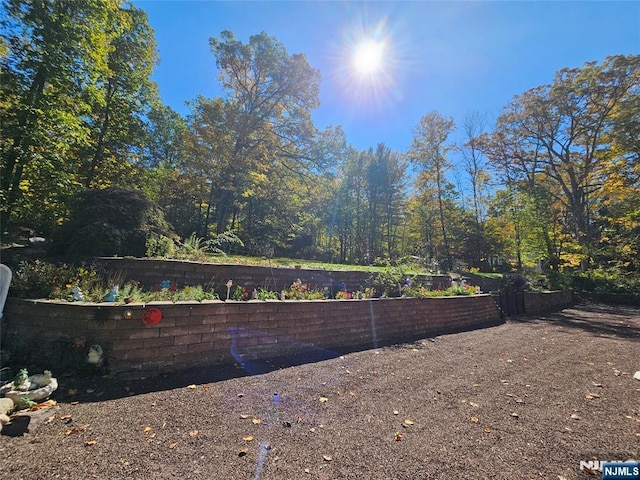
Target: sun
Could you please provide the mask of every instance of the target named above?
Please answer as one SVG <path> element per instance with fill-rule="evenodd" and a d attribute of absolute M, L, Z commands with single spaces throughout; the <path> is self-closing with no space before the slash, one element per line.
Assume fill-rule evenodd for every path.
<path fill-rule="evenodd" d="M 372 40 L 365 40 L 358 44 L 353 51 L 353 67 L 356 73 L 362 76 L 371 76 L 381 71 L 384 65 L 385 51 L 385 46 L 383 42 Z"/>

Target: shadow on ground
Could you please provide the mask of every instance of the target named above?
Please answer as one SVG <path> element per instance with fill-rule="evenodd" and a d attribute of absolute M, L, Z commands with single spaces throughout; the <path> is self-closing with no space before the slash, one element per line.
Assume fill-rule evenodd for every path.
<path fill-rule="evenodd" d="M 511 317 L 509 320 L 513 322 L 520 322 L 543 321 L 550 322 L 562 327 L 579 329 L 600 336 L 609 336 L 622 339 L 631 339 L 640 340 L 640 324 L 637 319 L 640 314 L 640 309 L 629 306 L 609 306 L 604 304 L 588 303 L 582 303 L 572 308 L 568 308 L 559 312 L 546 315 L 526 316 Z"/>

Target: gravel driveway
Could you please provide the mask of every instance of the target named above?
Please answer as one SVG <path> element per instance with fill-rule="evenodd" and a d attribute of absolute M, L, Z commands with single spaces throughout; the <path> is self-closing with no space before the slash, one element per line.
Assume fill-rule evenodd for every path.
<path fill-rule="evenodd" d="M 325 360 L 287 367 L 277 362 L 245 365 L 249 371 L 235 367 L 200 370 L 149 380 L 124 382 L 113 378 L 81 379 L 60 378 L 56 407 L 36 412 L 23 436 L 0 435 L 0 470 L 6 479 L 284 479 L 558 479 L 600 478 L 579 470 L 580 460 L 638 459 L 640 440 L 640 382 L 632 377 L 640 368 L 640 309 L 584 304 L 547 316 L 523 317 L 495 327 L 351 353 L 320 352 Z"/>

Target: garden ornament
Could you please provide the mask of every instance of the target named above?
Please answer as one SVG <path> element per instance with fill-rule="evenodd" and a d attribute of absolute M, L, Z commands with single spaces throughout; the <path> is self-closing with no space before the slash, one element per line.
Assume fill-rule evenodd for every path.
<path fill-rule="evenodd" d="M 90 364 L 98 366 L 101 366 L 103 362 L 103 350 L 100 345 L 96 344 L 91 346 L 88 353 L 86 361 Z"/>
<path fill-rule="evenodd" d="M 118 287 L 116 284 L 111 290 L 104 298 L 105 303 L 106 302 L 115 302 L 118 294 Z"/>
<path fill-rule="evenodd" d="M 89 352 L 87 355 L 87 363 L 93 365 L 100 366 L 104 360 L 104 352 L 100 345 L 92 345 L 89 348 Z"/>
<path fill-rule="evenodd" d="M 13 382 L 6 385 L 0 388 L 0 397 L 10 398 L 17 408 L 27 408 L 36 404 L 36 402 L 44 400 L 50 396 L 52 392 L 56 390 L 58 386 L 57 380 L 53 378 L 50 371 L 46 371 L 41 374 L 29 376 L 26 369 L 21 369 L 16 376 Z"/>
<path fill-rule="evenodd" d="M 84 295 L 81 289 L 77 286 L 73 286 L 71 290 L 72 294 L 72 301 L 84 301 Z"/>

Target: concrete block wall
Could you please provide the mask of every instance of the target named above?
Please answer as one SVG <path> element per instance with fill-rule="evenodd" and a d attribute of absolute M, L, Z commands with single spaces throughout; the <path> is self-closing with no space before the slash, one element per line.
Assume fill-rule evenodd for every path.
<path fill-rule="evenodd" d="M 525 310 L 526 314 L 530 315 L 550 311 L 556 311 L 571 306 L 573 303 L 573 295 L 571 291 L 553 291 L 549 292 L 525 292 L 524 296 Z"/>
<path fill-rule="evenodd" d="M 333 292 L 338 291 L 343 282 L 351 292 L 371 285 L 371 273 L 360 271 L 334 271 L 315 269 L 300 269 L 281 267 L 265 267 L 228 264 L 219 264 L 174 260 L 123 258 L 104 258 L 97 260 L 105 269 L 124 274 L 127 280 L 134 280 L 149 288 L 167 279 L 180 286 L 187 285 L 201 285 L 213 287 L 222 300 L 226 298 L 226 282 L 231 279 L 234 285 L 244 286 L 250 291 L 256 288 L 279 292 L 290 287 L 293 282 L 299 279 L 310 287 L 323 289 L 327 285 Z M 451 287 L 451 277 L 444 275 L 421 275 L 415 280 L 420 283 L 432 285 L 432 289 L 445 289 Z"/>
<path fill-rule="evenodd" d="M 327 349 L 373 347 L 390 342 L 422 338 L 433 335 L 477 328 L 500 323 L 499 312 L 490 294 L 467 297 L 401 298 L 358 300 L 277 301 L 223 302 L 219 301 L 135 304 L 126 305 L 77 303 L 64 303 L 42 300 L 23 300 L 10 298 L 5 309 L 5 345 L 31 339 L 44 348 L 50 342 L 59 339 L 72 339 L 87 345 L 101 344 L 112 372 L 138 372 L 150 375 L 193 367 L 225 364 L 305 352 L 317 348 Z M 144 312 L 150 308 L 159 308 L 163 317 L 157 325 L 147 326 L 142 321 Z"/>

